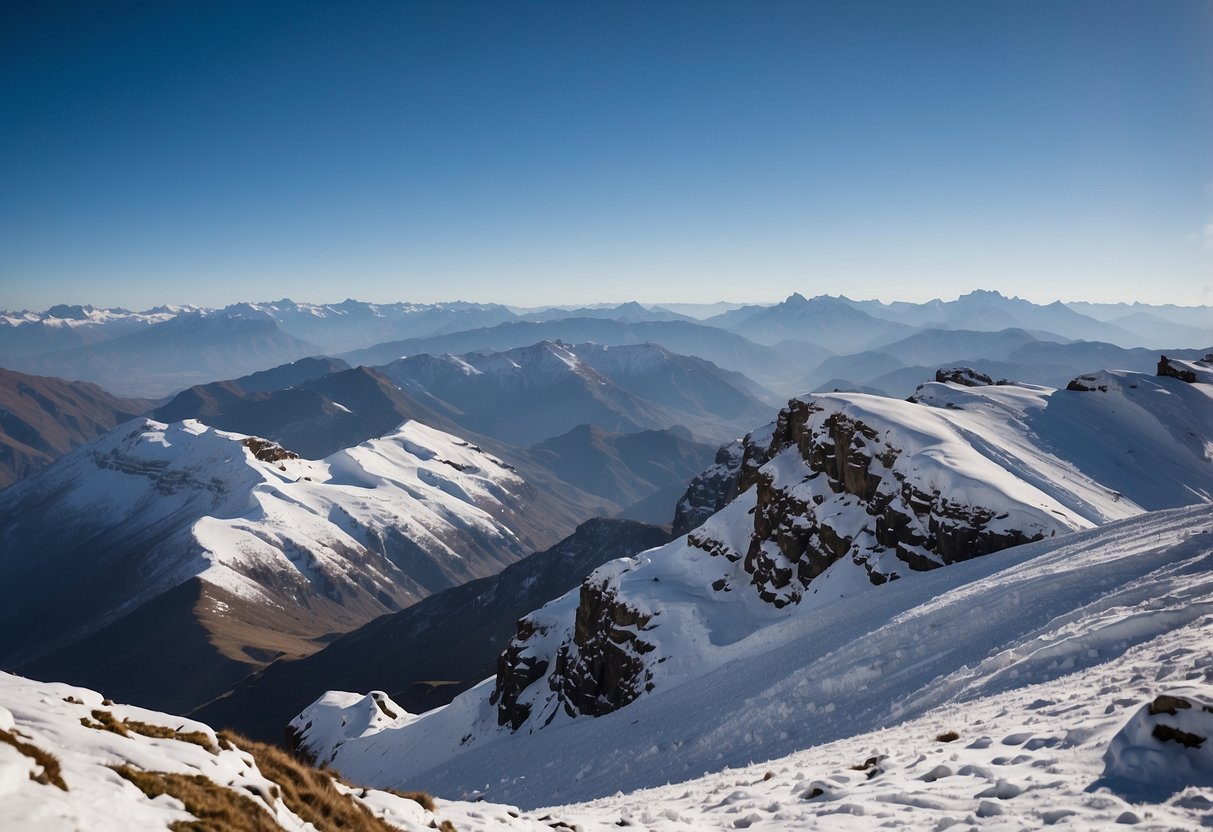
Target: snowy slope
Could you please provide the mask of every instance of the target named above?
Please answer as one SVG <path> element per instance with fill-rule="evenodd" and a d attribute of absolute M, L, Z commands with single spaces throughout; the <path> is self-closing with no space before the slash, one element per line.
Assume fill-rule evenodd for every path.
<path fill-rule="evenodd" d="M 1213 424 L 1213 387 L 1133 374 L 1107 373 L 1115 385 L 1094 393 L 1012 385 L 971 388 L 937 383 L 922 386 L 914 402 L 841 394 L 794 399 L 772 427 L 747 438 L 738 497 L 692 533 L 664 547 L 600 568 L 578 588 L 523 620 L 492 681 L 378 739 L 342 745 L 335 764 L 383 782 L 437 776 L 449 790 L 489 777 L 498 753 L 546 759 L 550 742 L 594 749 L 606 741 L 594 725 L 629 723 L 658 702 L 699 712 L 693 701 L 735 677 L 733 704 L 777 683 L 781 658 L 759 659 L 803 626 L 814 646 L 843 618 L 865 627 L 886 619 L 872 608 L 947 578 L 913 574 L 1035 540 L 1037 554 L 1070 532 L 1169 505 L 1209 501 L 1213 488 L 1208 431 Z M 730 707 L 703 729 L 745 723 L 750 717 Z M 863 684 L 870 671 L 834 667 L 814 678 L 853 674 Z M 336 742 L 331 737 L 315 739 L 310 746 L 326 759 Z M 954 640 L 967 623 L 939 635 Z M 302 729 L 316 715 L 304 715 L 294 724 Z M 620 759 L 640 750 L 624 744 Z M 743 669 L 752 660 L 763 672 Z"/>
<path fill-rule="evenodd" d="M 557 718 L 547 729 L 513 734 L 494 727 L 496 716 L 470 693 L 439 712 L 397 718 L 394 725 L 358 726 L 355 738 L 339 730 L 341 711 L 352 703 L 335 696 L 317 703 L 295 723 L 313 723 L 312 748 L 349 776 L 379 785 L 426 783 L 440 795 L 471 795 L 532 805 L 587 799 L 688 778 L 841 740 L 818 770 L 838 774 L 837 760 L 898 750 L 898 763 L 905 768 L 939 731 L 958 729 L 967 743 L 985 734 L 1003 751 L 968 755 L 990 770 L 993 756 L 1016 757 L 1034 732 L 1063 724 L 1076 729 L 1071 737 L 1029 744 L 1028 751 L 1087 744 L 1084 777 L 1095 771 L 1110 731 L 1151 688 L 1159 693 L 1179 679 L 1208 679 L 1213 632 L 1213 510 L 1201 506 L 1155 512 L 1097 529 L 1026 545 L 888 585 L 856 599 L 822 591 L 793 614 L 735 642 L 706 645 L 702 651 L 709 660 L 695 684 L 663 686 L 620 711 L 594 719 Z M 1022 704 L 1036 699 L 1079 699 L 1087 713 L 1033 728 L 1040 714 Z M 857 736 L 925 716 L 929 726 L 865 738 Z M 444 760 L 441 743 L 458 741 L 477 723 L 482 729 Z M 966 801 L 994 782 L 965 781 Z M 1019 776 L 1030 771 L 1033 757 L 1017 762 Z M 1094 678 L 1121 679 L 1123 684 L 1090 685 Z M 940 808 L 973 811 L 978 801 Z M 1100 731 L 1083 732 L 1082 715 Z M 898 735 L 918 738 L 903 746 Z M 1053 685 L 1041 693 L 1031 685 Z"/>
<path fill-rule="evenodd" d="M 419 831 L 446 819 L 462 832 L 566 828 L 597 832 L 625 827 L 663 832 L 716 829 L 1018 829 L 1051 826 L 1088 831 L 1127 827 L 1150 830 L 1197 829 L 1213 820 L 1210 746 L 1193 749 L 1153 736 L 1161 728 L 1213 735 L 1213 715 L 1203 708 L 1213 703 L 1213 615 L 1175 616 L 1177 577 L 1203 585 L 1198 603 L 1208 606 L 1211 524 L 1190 511 L 1165 513 L 1169 531 L 1190 537 L 1171 551 L 1170 566 L 1144 578 L 1140 590 L 1160 590 L 1160 599 L 1133 604 L 1125 595 L 1114 596 L 1000 654 L 1004 675 L 1023 670 L 1014 683 L 975 695 L 949 681 L 944 703 L 904 720 L 738 768 L 711 761 L 712 775 L 663 774 L 662 767 L 697 750 L 692 717 L 682 713 L 676 739 L 658 733 L 630 764 L 654 782 L 669 778 L 674 784 L 612 794 L 587 803 L 524 811 L 482 799 L 502 790 L 497 783 L 469 789 L 477 803 L 437 799 L 433 812 L 386 792 L 356 788 L 348 793 L 397 828 Z M 285 829 L 304 829 L 298 816 L 272 791 L 274 772 L 246 753 L 247 743 L 213 752 L 177 738 L 188 731 L 208 745 L 215 736 L 208 726 L 187 719 L 109 703 L 92 691 L 0 674 L 0 730 L 22 744 L 55 755 L 65 790 L 48 782 L 39 763 L 0 740 L 0 828 L 123 830 L 159 829 L 188 815 L 174 798 L 148 799 L 108 767 L 125 763 L 144 770 L 205 776 L 219 788 L 238 789 Z M 802 697 L 785 701 L 790 714 L 765 715 L 772 727 L 752 734 L 754 745 L 829 719 L 829 704 L 842 719 L 866 702 L 862 685 L 855 693 L 810 705 Z M 357 727 L 382 729 L 394 704 L 384 696 L 337 695 L 327 697 Z M 126 720 L 169 729 L 178 737 L 157 739 L 131 731 L 126 737 L 92 728 L 96 709 Z M 1056 553 L 1088 559 L 1084 569 L 1061 571 L 1060 579 L 1101 580 L 1090 540 L 1085 548 Z M 578 770 L 544 769 L 544 778 L 571 785 L 594 777 L 595 755 L 588 754 Z M 1049 557 L 1028 560 L 1033 588 L 1042 587 Z M 960 615 L 973 612 L 975 598 L 945 594 Z M 1135 519 L 1120 531 L 1151 532 Z M 715 706 L 721 697 L 708 696 L 695 713 Z M 929 621 L 916 621 L 919 631 L 930 634 Z M 913 615 L 898 619 L 904 634 Z M 871 638 L 886 639 L 890 633 L 882 627 Z M 1204 538 L 1203 555 L 1191 544 Z M 503 761 L 513 773 L 518 760 Z"/>
<path fill-rule="evenodd" d="M 314 651 L 309 640 L 352 628 L 442 588 L 496 572 L 525 553 L 510 525 L 525 515 L 529 487 L 508 465 L 462 440 L 410 421 L 393 433 L 316 461 L 301 459 L 271 443 L 213 429 L 195 420 L 169 424 L 140 419 L 122 426 L 0 494 L 0 659 L 10 666 L 77 640 L 190 580 L 201 582 L 202 597 L 194 605 L 194 617 L 205 619 L 210 643 L 231 659 L 247 662 Z"/>

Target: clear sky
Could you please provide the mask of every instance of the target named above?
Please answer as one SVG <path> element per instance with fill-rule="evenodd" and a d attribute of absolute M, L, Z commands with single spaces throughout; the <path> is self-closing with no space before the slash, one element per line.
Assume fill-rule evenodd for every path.
<path fill-rule="evenodd" d="M 774 300 L 795 291 L 917 301 L 987 287 L 1041 301 L 1075 299 L 1213 303 L 1213 1 L 995 2 L 485 2 L 156 2 L 6 3 L 0 13 L 0 308 L 43 308 L 59 301 L 142 307 L 165 302 L 220 305 L 237 300 L 486 300 L 528 305 L 625 300 Z"/>

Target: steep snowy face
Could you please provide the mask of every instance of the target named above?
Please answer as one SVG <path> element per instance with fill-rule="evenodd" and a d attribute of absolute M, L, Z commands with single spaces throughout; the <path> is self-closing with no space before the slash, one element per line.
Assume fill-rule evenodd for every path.
<path fill-rule="evenodd" d="M 304 605 L 317 620 L 270 626 L 347 629 L 446 586 L 492 573 L 523 554 L 509 524 L 524 508 L 525 483 L 508 465 L 457 438 L 409 421 L 391 434 L 313 462 L 268 441 L 216 430 L 193 420 L 170 424 L 139 419 L 72 453 L 33 478 L 5 491 L 0 499 L 0 555 L 4 661 L 12 662 L 82 636 L 193 577 L 212 588 L 219 617 L 240 621 Z M 73 599 L 45 629 L 35 627 L 48 597 Z M 258 643 L 255 631 L 242 636 L 246 645 Z"/>
<path fill-rule="evenodd" d="M 1107 373 L 1106 392 L 1095 393 L 1019 385 L 968 386 L 942 383 L 923 384 L 912 402 L 848 393 L 792 399 L 773 425 L 750 434 L 740 449 L 725 450 L 720 474 L 735 470 L 735 498 L 687 535 L 663 547 L 600 567 L 580 587 L 521 620 L 515 637 L 501 656 L 493 686 L 457 699 L 445 721 L 462 710 L 471 716 L 457 737 L 537 732 L 552 723 L 610 714 L 654 693 L 700 677 L 724 655 L 833 600 L 852 597 L 913 574 L 1139 514 L 1145 510 L 1212 500 L 1213 467 L 1206 450 L 1213 426 L 1213 387 L 1127 373 Z"/>

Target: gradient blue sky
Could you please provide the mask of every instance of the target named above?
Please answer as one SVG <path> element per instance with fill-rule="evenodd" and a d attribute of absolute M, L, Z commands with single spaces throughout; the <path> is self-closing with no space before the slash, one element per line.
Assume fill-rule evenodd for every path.
<path fill-rule="evenodd" d="M 1213 1 L 944 3 L 660 2 L 320 3 L 149 2 L 4 4 L 0 25 L 0 308 L 42 308 L 59 301 L 140 307 L 167 302 L 219 305 L 242 299 L 488 300 L 527 305 L 624 300 L 773 300 L 795 291 L 917 301 L 987 287 L 1037 300 L 1075 299 L 1213 303 Z"/>

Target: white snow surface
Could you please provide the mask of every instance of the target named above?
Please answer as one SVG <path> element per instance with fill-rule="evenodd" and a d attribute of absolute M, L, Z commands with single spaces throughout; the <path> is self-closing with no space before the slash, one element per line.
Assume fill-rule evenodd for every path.
<path fill-rule="evenodd" d="M 1210 390 L 1171 379 L 1111 372 L 1120 385 L 1104 394 L 1015 385 L 971 388 L 924 384 L 917 404 L 852 393 L 807 397 L 824 408 L 810 419 L 841 413 L 861 421 L 901 453 L 893 464 L 904 477 L 961 503 L 997 509 L 1007 527 L 1042 533 L 1046 539 L 923 574 L 901 569 L 902 579 L 877 588 L 845 557 L 812 581 L 799 602 L 779 610 L 756 597 L 739 562 L 712 555 L 684 537 L 663 547 L 601 567 L 586 582 L 610 588 L 629 608 L 652 618 L 639 636 L 654 648 L 645 658 L 654 689 L 613 713 L 596 718 L 570 717 L 542 678 L 519 700 L 531 705 L 531 716 L 516 734 L 498 726 L 490 679 L 437 710 L 351 735 L 332 730 L 334 702 L 318 702 L 296 719 L 314 753 L 352 777 L 378 785 L 425 787 L 451 797 L 477 794 L 527 805 L 590 799 L 781 755 L 915 718 L 947 703 L 966 702 L 1080 671 L 1213 612 L 1210 523 L 1213 465 L 1206 455 L 1213 412 Z M 755 491 L 750 488 L 690 536 L 742 554 L 751 542 Z M 527 642 L 527 654 L 546 659 L 570 639 L 579 596 L 576 589 L 527 617 L 537 633 Z M 782 488 L 812 490 L 799 450 L 792 446 L 763 467 Z M 868 518 L 861 504 L 819 488 L 834 523 L 853 517 L 857 537 Z M 723 577 L 733 591 L 715 592 L 711 585 Z M 1177 511 L 1159 508 L 1200 503 Z"/>

